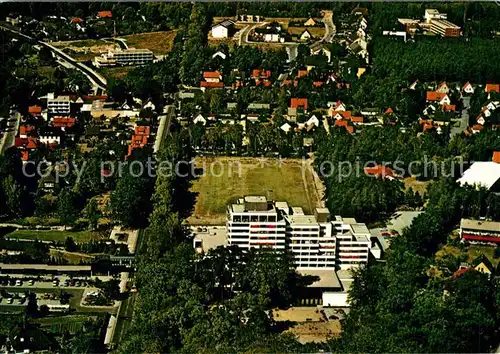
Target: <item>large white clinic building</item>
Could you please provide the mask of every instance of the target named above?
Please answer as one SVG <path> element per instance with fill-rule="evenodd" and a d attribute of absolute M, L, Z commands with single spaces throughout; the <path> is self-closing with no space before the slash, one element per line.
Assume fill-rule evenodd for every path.
<path fill-rule="evenodd" d="M 126 49 L 110 50 L 107 54 L 103 54 L 94 58 L 94 65 L 97 67 L 107 67 L 121 65 L 140 65 L 149 63 L 153 61 L 154 57 L 153 52 L 148 49 L 140 49 L 130 48 Z"/>
<path fill-rule="evenodd" d="M 316 208 L 313 215 L 305 215 L 302 209 L 297 207 L 291 207 L 285 202 L 276 202 L 269 200 L 264 196 L 247 196 L 239 199 L 235 204 L 228 205 L 226 226 L 228 245 L 235 245 L 246 250 L 253 247 L 270 247 L 274 249 L 289 249 L 294 256 L 297 269 L 346 269 L 355 268 L 367 262 L 371 246 L 370 233 L 365 224 L 357 223 L 355 219 L 337 216 L 332 220 L 327 208 Z"/>

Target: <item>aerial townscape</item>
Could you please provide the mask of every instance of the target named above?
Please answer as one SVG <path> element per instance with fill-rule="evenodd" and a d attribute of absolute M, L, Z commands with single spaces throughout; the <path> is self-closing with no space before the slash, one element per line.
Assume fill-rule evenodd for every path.
<path fill-rule="evenodd" d="M 423 353 L 500 353 L 500 4 L 494 2 L 89 2 L 3 2 L 0 6 L 0 346 L 2 353 L 316 353 L 400 352 Z"/>

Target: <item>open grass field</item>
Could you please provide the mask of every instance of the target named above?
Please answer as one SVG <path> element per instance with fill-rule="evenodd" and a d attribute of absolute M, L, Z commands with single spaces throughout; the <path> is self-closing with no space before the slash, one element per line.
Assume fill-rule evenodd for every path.
<path fill-rule="evenodd" d="M 88 321 L 93 322 L 97 319 L 97 316 L 77 315 L 67 315 L 63 316 L 59 316 L 53 317 L 41 318 L 36 321 L 41 327 L 53 333 L 61 333 L 68 332 L 72 334 L 75 333 L 83 327 L 84 323 Z"/>
<path fill-rule="evenodd" d="M 220 157 L 204 157 L 196 159 L 196 168 L 203 168 L 204 173 L 199 179 L 195 180 L 191 190 L 197 194 L 196 203 L 193 214 L 188 220 L 191 225 L 220 225 L 224 223 L 227 205 L 246 195 L 265 195 L 269 190 L 273 191 L 274 199 L 278 201 L 287 201 L 290 206 L 298 206 L 303 208 L 305 213 L 311 213 L 314 208 L 321 205 L 319 194 L 316 190 L 317 184 L 312 182 L 311 170 L 307 164 L 303 165 L 303 161 L 298 159 L 283 159 L 280 164 L 278 159 L 244 158 Z"/>
<path fill-rule="evenodd" d="M 109 78 L 120 79 L 124 78 L 128 73 L 129 72 L 135 69 L 135 66 L 120 66 L 122 67 L 117 67 L 101 68 L 97 70 L 106 78 L 109 79 Z"/>
<path fill-rule="evenodd" d="M 40 230 L 26 230 L 17 230 L 7 234 L 3 237 L 14 239 L 21 239 L 34 240 L 47 241 L 64 242 L 67 237 L 72 237 L 75 242 L 79 243 L 83 243 L 88 242 L 93 239 L 98 239 L 101 237 L 99 234 L 88 231 L 76 231 Z"/>
<path fill-rule="evenodd" d="M 126 41 L 128 46 L 139 49 L 150 49 L 154 54 L 159 55 L 166 55 L 172 50 L 174 41 L 177 31 L 161 31 L 159 32 L 152 32 L 123 36 Z"/>
<path fill-rule="evenodd" d="M 298 36 L 302 34 L 306 29 L 310 32 L 313 37 L 313 38 L 317 39 L 322 38 L 325 34 L 325 28 L 323 27 L 288 27 L 287 31 L 292 35 L 296 35 Z"/>
<path fill-rule="evenodd" d="M 483 254 L 487 257 L 494 267 L 496 267 L 500 261 L 500 258 L 495 258 L 494 255 L 495 250 L 495 246 L 483 245 L 472 245 L 468 247 L 467 252 L 468 258 L 468 262 L 471 262 L 475 260 L 475 259 Z"/>

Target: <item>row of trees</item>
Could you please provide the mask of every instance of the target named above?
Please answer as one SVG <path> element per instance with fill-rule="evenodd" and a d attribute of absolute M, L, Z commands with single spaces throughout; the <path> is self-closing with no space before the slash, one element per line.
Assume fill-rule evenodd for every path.
<path fill-rule="evenodd" d="M 429 192 L 429 202 L 425 212 L 415 219 L 412 225 L 402 236 L 392 240 L 387 256 L 387 263 L 372 265 L 357 272 L 350 292 L 351 310 L 347 318 L 341 340 L 330 342 L 330 350 L 349 352 L 378 352 L 489 352 L 498 342 L 495 333 L 500 317 L 500 298 L 496 279 L 472 270 L 459 277 L 449 277 L 459 268 L 459 261 L 440 267 L 438 272 L 432 272 L 432 265 L 437 263 L 433 256 L 440 246 L 447 241 L 447 235 L 460 218 L 472 215 L 478 204 L 466 202 L 480 200 L 488 205 L 488 197 L 480 198 L 476 190 L 459 188 L 453 180 L 443 179 L 432 186 Z"/>

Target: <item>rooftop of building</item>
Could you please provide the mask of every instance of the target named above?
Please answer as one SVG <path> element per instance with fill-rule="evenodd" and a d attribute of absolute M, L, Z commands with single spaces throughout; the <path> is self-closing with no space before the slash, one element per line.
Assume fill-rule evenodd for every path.
<path fill-rule="evenodd" d="M 461 178 L 457 180 L 461 185 L 480 186 L 490 189 L 500 178 L 500 164 L 490 161 L 474 162 L 469 169 L 465 171 Z"/>
<path fill-rule="evenodd" d="M 309 287 L 316 288 L 330 288 L 341 289 L 341 284 L 337 275 L 334 270 L 322 269 L 298 269 L 297 272 L 303 276 L 314 277 L 318 278 L 313 283 L 309 285 Z"/>
<path fill-rule="evenodd" d="M 316 218 L 312 215 L 290 215 L 286 217 L 289 220 L 290 224 L 310 225 L 317 224 Z"/>
<path fill-rule="evenodd" d="M 356 234 L 364 234 L 369 235 L 370 233 L 369 229 L 367 227 L 364 223 L 355 223 L 357 224 L 352 224 L 350 225 L 353 233 Z"/>
<path fill-rule="evenodd" d="M 267 198 L 264 196 L 245 196 L 244 198 L 244 202 L 251 203 L 265 203 L 267 202 Z"/>
<path fill-rule="evenodd" d="M 462 219 L 460 224 L 461 228 L 471 229 L 481 231 L 495 231 L 500 232 L 500 222 L 489 221 L 479 220 L 466 219 Z"/>

